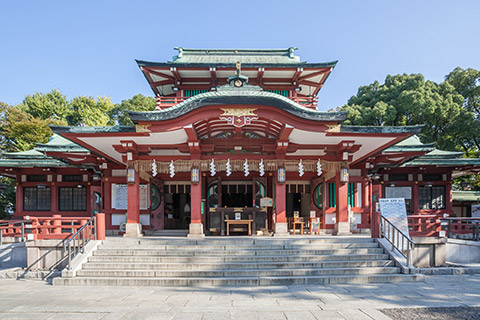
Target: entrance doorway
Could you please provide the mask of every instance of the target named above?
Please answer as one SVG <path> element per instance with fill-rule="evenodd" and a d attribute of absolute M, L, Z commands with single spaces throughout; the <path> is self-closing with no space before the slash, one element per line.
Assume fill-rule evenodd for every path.
<path fill-rule="evenodd" d="M 304 221 L 308 222 L 310 217 L 310 204 L 311 200 L 310 193 L 310 186 L 309 182 L 303 181 L 296 182 L 292 182 L 286 184 L 286 212 L 287 220 L 289 228 L 293 228 L 293 225 L 292 225 L 294 218 L 302 218 L 303 216 Z"/>
<path fill-rule="evenodd" d="M 184 183 L 179 183 L 177 184 L 165 184 L 164 189 L 164 229 L 188 229 L 189 227 L 191 215 L 190 184 Z"/>

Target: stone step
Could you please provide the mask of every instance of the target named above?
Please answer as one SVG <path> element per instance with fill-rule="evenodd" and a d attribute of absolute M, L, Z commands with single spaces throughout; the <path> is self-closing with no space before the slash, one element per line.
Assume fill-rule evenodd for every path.
<path fill-rule="evenodd" d="M 176 263 L 146 263 L 92 262 L 87 263 L 83 267 L 84 270 L 93 270 L 97 269 L 110 270 L 197 270 L 217 270 L 222 269 L 226 270 L 231 269 L 267 269 L 274 268 L 279 269 L 286 268 L 291 269 L 314 268 L 341 268 L 364 267 L 391 267 L 395 265 L 393 261 L 389 260 L 371 260 L 369 261 L 335 261 L 313 262 L 280 262 L 258 263 L 255 262 L 247 263 L 242 262 L 238 263 L 198 263 L 194 264 Z"/>
<path fill-rule="evenodd" d="M 209 271 L 191 270 L 102 270 L 79 270 L 76 276 L 83 277 L 123 277 L 146 278 L 154 278 L 158 277 L 171 278 L 186 278 L 203 278 L 230 277 L 228 278 L 239 277 L 283 277 L 337 275 L 356 275 L 379 274 L 391 274 L 400 272 L 400 268 L 394 267 L 385 267 L 373 268 L 331 268 L 309 269 L 280 269 L 226 270 L 213 270 Z"/>
<path fill-rule="evenodd" d="M 120 243 L 122 245 L 128 245 L 132 244 L 157 246 L 158 245 L 171 245 L 175 246 L 182 245 L 196 245 L 200 246 L 205 245 L 248 245 L 248 246 L 261 244 L 266 245 L 294 245 L 317 244 L 346 243 L 374 243 L 374 239 L 367 237 L 330 237 L 318 238 L 290 237 L 283 239 L 277 239 L 269 237 L 263 238 L 249 237 L 245 238 L 233 237 L 209 237 L 201 239 L 185 239 L 172 237 L 170 238 L 165 237 L 157 238 L 143 238 L 137 239 L 114 237 L 110 237 L 105 240 L 106 244 Z"/>
<path fill-rule="evenodd" d="M 263 277 L 237 277 L 231 278 L 227 277 L 215 278 L 144 278 L 112 277 L 87 277 L 65 278 L 53 278 L 53 285 L 93 285 L 106 286 L 110 285 L 115 286 L 240 286 L 244 285 L 248 286 L 287 285 L 331 284 L 351 283 L 355 284 L 362 283 L 385 283 L 415 281 L 422 280 L 424 276 L 417 274 L 377 274 L 373 275 L 346 275 L 312 276 Z"/>
<path fill-rule="evenodd" d="M 162 257 L 156 256 L 112 256 L 94 255 L 88 258 L 90 262 L 155 262 L 159 263 L 162 262 L 193 263 L 208 262 L 212 263 L 229 262 L 233 262 L 237 261 L 242 262 L 248 261 L 255 262 L 270 262 L 293 261 L 315 261 L 338 260 L 344 261 L 347 260 L 383 260 L 388 259 L 388 254 L 348 254 L 346 255 L 308 255 L 290 256 L 286 255 L 278 256 L 225 256 L 187 256 L 183 257 L 175 256 L 166 256 Z"/>
<path fill-rule="evenodd" d="M 206 251 L 204 250 L 198 251 L 194 250 L 188 251 L 160 250 L 147 250 L 142 248 L 140 249 L 101 249 L 94 252 L 94 255 L 114 256 L 176 256 L 180 257 L 187 256 L 236 256 L 243 255 L 250 256 L 248 255 L 261 256 L 278 256 L 289 255 L 293 256 L 304 255 L 334 255 L 338 254 L 342 255 L 351 254 L 369 254 L 374 253 L 379 254 L 384 252 L 382 248 L 350 249 L 320 250 L 253 250 L 255 249 L 247 250 L 210 250 Z"/>
<path fill-rule="evenodd" d="M 379 244 L 372 242 L 370 243 L 342 243 L 322 244 L 288 245 L 290 244 L 270 245 L 259 244 L 251 245 L 224 245 L 220 244 L 204 245 L 160 245 L 154 246 L 149 244 L 141 245 L 137 243 L 133 244 L 110 243 L 106 243 L 99 246 L 99 249 L 135 249 L 158 250 L 190 251 L 194 250 L 197 251 L 224 250 L 234 249 L 237 250 L 281 250 L 285 249 L 290 250 L 318 250 L 341 249 L 379 248 Z"/>

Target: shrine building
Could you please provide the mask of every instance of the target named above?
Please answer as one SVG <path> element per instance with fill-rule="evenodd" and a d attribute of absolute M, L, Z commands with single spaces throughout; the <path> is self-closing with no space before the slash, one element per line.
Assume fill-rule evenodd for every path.
<path fill-rule="evenodd" d="M 224 219 L 251 220 L 254 233 L 286 235 L 292 227 L 293 218 L 318 219 L 320 231 L 339 235 L 367 231 L 372 227 L 372 215 L 380 198 L 405 198 L 408 214 L 453 214 L 452 199 L 452 178 L 478 172 L 480 165 L 479 159 L 463 159 L 461 153 L 436 150 L 432 144 L 422 144 L 417 137 L 423 126 L 387 127 L 344 126 L 345 112 L 323 112 L 317 110 L 317 95 L 338 62 L 309 63 L 301 61 L 293 48 L 274 50 L 194 49 L 176 48 L 178 54 L 169 62 L 136 61 L 156 97 L 157 110 L 146 112 L 129 111 L 132 126 L 88 127 L 51 126 L 54 133 L 49 142 L 26 152 L 5 153 L 0 160 L 0 174 L 16 179 L 16 218 L 27 216 L 91 216 L 98 212 L 106 213 L 106 229 L 110 234 L 123 233 L 127 236 L 137 236 L 146 231 L 177 229 L 188 230 L 189 236 L 219 235 L 225 233 Z"/>

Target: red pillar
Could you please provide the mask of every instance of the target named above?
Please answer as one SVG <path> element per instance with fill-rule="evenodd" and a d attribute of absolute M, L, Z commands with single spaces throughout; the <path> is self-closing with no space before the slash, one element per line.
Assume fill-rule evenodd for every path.
<path fill-rule="evenodd" d="M 139 223 L 139 213 L 140 215 L 139 203 L 140 199 L 139 194 L 139 179 L 138 172 L 135 172 L 135 182 L 133 183 L 129 183 L 127 186 L 128 201 L 127 214 L 127 223 Z"/>
<path fill-rule="evenodd" d="M 418 215 L 420 210 L 419 205 L 419 188 L 418 183 L 415 183 L 412 188 L 412 207 L 413 213 L 414 215 Z"/>
<path fill-rule="evenodd" d="M 142 233 L 141 226 L 139 222 L 140 215 L 139 200 L 140 202 L 139 189 L 140 182 L 138 172 L 134 171 L 134 183 L 127 183 L 127 194 L 128 198 L 127 215 L 127 222 L 124 236 L 129 237 L 141 237 Z"/>
<path fill-rule="evenodd" d="M 279 223 L 286 223 L 286 187 L 285 183 L 280 184 L 276 182 L 276 199 L 275 197 L 276 205 L 276 222 Z"/>
<path fill-rule="evenodd" d="M 452 190 L 452 186 L 451 182 L 448 182 L 446 185 L 446 209 L 449 214 L 451 214 L 453 210 L 452 202 L 453 202 Z M 449 174 L 448 178 L 448 181 L 451 181 L 451 176 Z"/>
<path fill-rule="evenodd" d="M 19 183 L 17 182 L 16 185 L 16 206 L 14 215 L 17 216 L 21 217 L 23 214 L 24 209 L 23 206 L 23 186 Z M 21 175 L 17 175 L 17 181 L 20 181 L 21 181 Z"/>
<path fill-rule="evenodd" d="M 97 236 L 97 240 L 105 240 L 105 214 L 103 213 L 97 213 L 96 216 L 96 229 L 95 231 Z"/>
<path fill-rule="evenodd" d="M 348 212 L 348 183 L 344 183 L 340 181 L 340 172 L 337 172 L 335 180 L 336 184 L 336 214 L 335 233 L 336 235 L 349 234 L 350 232 L 350 228 Z"/>
<path fill-rule="evenodd" d="M 275 227 L 274 231 L 276 236 L 288 235 L 288 227 L 286 219 L 286 183 L 278 183 L 278 176 L 275 180 L 275 210 L 276 212 Z"/>
<path fill-rule="evenodd" d="M 201 184 L 199 183 L 197 184 L 192 184 L 191 187 L 191 223 L 200 223 L 202 222 L 201 209 Z"/>
<path fill-rule="evenodd" d="M 61 229 L 62 221 L 59 219 L 61 219 L 61 215 L 57 215 L 55 213 L 52 217 L 56 220 L 53 220 L 53 225 L 56 227 L 53 229 L 53 233 L 56 234 L 61 234 L 62 232 L 62 227 Z"/>
<path fill-rule="evenodd" d="M 190 193 L 191 199 L 190 203 L 191 211 L 191 222 L 189 228 L 189 237 L 204 237 L 203 227 L 202 220 L 202 178 L 202 174 L 199 169 L 199 181 L 195 184 L 191 183 L 191 195 Z"/>

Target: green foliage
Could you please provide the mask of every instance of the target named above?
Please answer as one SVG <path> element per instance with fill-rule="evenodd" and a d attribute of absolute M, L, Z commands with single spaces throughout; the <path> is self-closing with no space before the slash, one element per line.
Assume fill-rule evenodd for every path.
<path fill-rule="evenodd" d="M 26 96 L 22 103 L 16 107 L 38 119 L 45 120 L 50 119 L 55 121 L 60 124 L 68 125 L 66 118 L 71 112 L 67 98 L 60 91 L 53 89 L 52 91 L 46 94 L 40 93 L 35 93 L 35 94 Z"/>
<path fill-rule="evenodd" d="M 136 94 L 133 98 L 126 100 L 122 100 L 121 104 L 116 104 L 114 108 L 110 112 L 110 117 L 117 123 L 121 125 L 131 125 L 133 124 L 128 116 L 128 111 L 151 111 L 155 110 L 155 98 L 151 97 L 147 97 L 140 94 Z"/>
<path fill-rule="evenodd" d="M 52 134 L 52 130 L 47 126 L 56 122 L 52 120 L 44 120 L 37 118 L 17 107 L 8 106 L 3 109 L 3 115 L 0 120 L 1 142 L 0 149 L 7 151 L 24 151 L 32 149 L 38 141 L 40 143 L 45 143 Z"/>
<path fill-rule="evenodd" d="M 4 187 L 0 191 L 0 219 L 6 219 L 10 218 L 10 213 L 8 212 L 15 209 L 16 193 L 15 184 L 14 180 L 10 178 L 4 177 L 0 177 L 0 184 Z"/>
<path fill-rule="evenodd" d="M 421 74 L 386 76 L 384 85 L 377 81 L 367 86 L 360 87 L 357 94 L 349 99 L 347 104 L 339 109 L 349 112 L 345 124 L 362 125 L 399 126 L 425 124 L 421 136 L 422 141 L 427 143 L 434 142 L 438 148 L 449 150 L 459 149 L 462 145 L 465 134 L 470 136 L 472 132 L 465 133 L 466 127 L 473 125 L 474 115 L 463 107 L 464 98 L 447 82 L 437 84 L 431 81 L 426 81 Z"/>
<path fill-rule="evenodd" d="M 91 97 L 76 97 L 69 102 L 70 109 L 70 113 L 67 117 L 68 124 L 71 126 L 102 126 L 113 125 L 114 121 L 109 116 L 109 114 L 114 107 L 114 105 L 109 98 L 101 97 L 96 100 Z"/>

